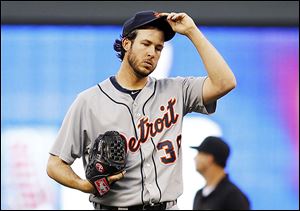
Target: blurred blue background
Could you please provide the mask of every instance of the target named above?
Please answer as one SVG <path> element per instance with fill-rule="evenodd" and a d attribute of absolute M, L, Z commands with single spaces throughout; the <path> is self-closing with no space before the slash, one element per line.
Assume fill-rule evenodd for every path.
<path fill-rule="evenodd" d="M 209 117 L 221 126 L 225 138 L 232 148 L 233 152 L 228 168 L 232 179 L 240 186 L 249 197 L 253 209 L 299 209 L 299 27 L 225 27 L 209 26 L 199 28 L 225 58 L 237 78 L 237 87 L 218 102 L 217 112 Z M 120 64 L 112 47 L 114 40 L 118 38 L 121 30 L 121 26 L 66 26 L 44 25 L 1 25 L 1 133 L 11 128 L 26 126 L 48 126 L 58 129 L 69 107 L 78 93 L 90 87 L 116 73 Z M 195 76 L 206 75 L 203 65 L 192 43 L 184 36 L 177 35 L 170 42 L 173 48 L 173 62 L 171 67 L 170 76 Z M 1 208 L 7 209 L 9 197 L 2 197 L 7 194 L 11 183 L 1 178 Z M 55 208 L 62 208 L 58 197 Z M 5 165 L 1 165 L 1 172 L 5 171 Z M 5 162 L 1 154 L 1 164 Z M 2 143 L 1 135 L 1 148 L 5 147 Z"/>

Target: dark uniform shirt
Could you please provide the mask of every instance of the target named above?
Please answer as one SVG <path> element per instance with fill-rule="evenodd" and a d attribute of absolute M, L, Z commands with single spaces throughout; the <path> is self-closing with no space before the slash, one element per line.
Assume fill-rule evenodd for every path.
<path fill-rule="evenodd" d="M 216 187 L 209 195 L 205 196 L 202 195 L 203 188 L 199 190 L 196 194 L 194 201 L 193 208 L 193 210 L 249 210 L 250 208 L 250 204 L 248 199 L 244 193 L 234 184 L 230 181 L 228 175 L 226 175 L 219 183 Z"/>

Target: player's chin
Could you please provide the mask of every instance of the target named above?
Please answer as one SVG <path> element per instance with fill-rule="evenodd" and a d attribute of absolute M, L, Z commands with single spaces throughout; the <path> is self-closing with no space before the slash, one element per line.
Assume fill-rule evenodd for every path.
<path fill-rule="evenodd" d="M 142 68 L 141 68 L 137 70 L 135 70 L 135 72 L 136 76 L 140 78 L 144 78 L 151 74 L 151 71 L 148 71 Z"/>
<path fill-rule="evenodd" d="M 140 74 L 146 77 L 147 76 L 151 74 L 154 70 L 154 69 L 152 66 L 151 68 L 147 67 L 144 67 L 140 69 Z"/>
<path fill-rule="evenodd" d="M 154 71 L 152 70 L 150 71 L 148 71 L 144 74 L 148 76 L 149 75 Z"/>

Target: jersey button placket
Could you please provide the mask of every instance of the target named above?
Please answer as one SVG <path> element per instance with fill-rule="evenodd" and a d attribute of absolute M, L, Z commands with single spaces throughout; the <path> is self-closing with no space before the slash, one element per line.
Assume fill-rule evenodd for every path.
<path fill-rule="evenodd" d="M 137 102 L 133 102 L 133 112 L 135 115 L 137 120 L 142 116 L 140 112 L 139 113 L 138 103 Z"/>
<path fill-rule="evenodd" d="M 150 196 L 150 201 L 154 201 L 158 193 L 156 192 L 155 187 L 155 186 L 150 183 L 146 183 L 146 187 L 149 192 Z"/>
<path fill-rule="evenodd" d="M 152 176 L 153 172 L 152 169 L 153 167 L 149 161 L 146 161 L 144 166 L 145 180 L 144 185 L 145 183 L 145 187 L 149 193 L 150 197 L 150 201 L 154 201 L 158 195 L 157 190 L 155 185 L 152 185 L 156 182 L 152 179 L 151 179 L 153 175 Z"/>

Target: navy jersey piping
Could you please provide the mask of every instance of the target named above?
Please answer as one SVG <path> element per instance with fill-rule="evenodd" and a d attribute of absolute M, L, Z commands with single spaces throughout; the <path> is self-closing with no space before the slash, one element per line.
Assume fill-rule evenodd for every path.
<path fill-rule="evenodd" d="M 158 184 L 157 177 L 157 170 L 156 165 L 154 159 L 154 155 L 153 155 L 156 149 L 155 145 L 152 138 L 151 137 L 151 141 L 153 145 L 154 149 L 152 153 L 152 161 L 154 165 L 155 175 L 155 179 L 156 185 L 159 191 L 160 196 L 159 199 L 158 203 L 159 202 L 160 202 L 162 196 L 161 194 L 161 190 Z M 155 80 L 154 88 L 154 92 L 152 94 L 147 100 L 144 104 L 143 107 L 142 112 L 143 110 L 143 114 L 145 117 L 145 107 L 148 102 L 154 95 L 156 91 L 157 81 Z"/>
<path fill-rule="evenodd" d="M 117 81 L 115 76 L 111 76 L 109 79 L 116 89 L 122 92 L 130 95 L 133 99 L 134 100 L 135 100 L 137 96 L 141 91 L 143 89 L 133 90 L 129 90 L 125 88 L 122 87 Z"/>
<path fill-rule="evenodd" d="M 97 84 L 101 92 L 102 92 L 112 101 L 117 104 L 119 104 L 125 106 L 128 110 L 131 117 L 132 123 L 134 128 L 136 139 L 138 139 L 137 134 L 136 128 L 134 122 L 133 116 L 131 112 L 129 107 L 125 104 L 120 102 L 118 102 L 113 99 L 105 92 L 104 91 L 99 84 Z M 144 206 L 143 192 L 144 190 L 143 171 L 142 173 L 143 161 L 141 147 L 140 148 L 141 161 L 141 170 L 142 186 L 141 199 Z"/>

